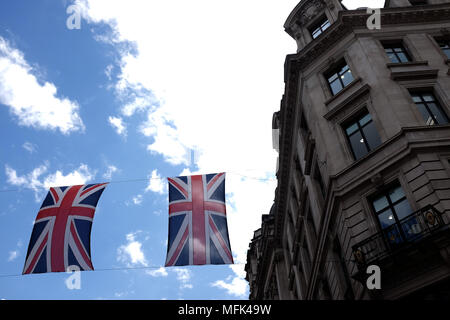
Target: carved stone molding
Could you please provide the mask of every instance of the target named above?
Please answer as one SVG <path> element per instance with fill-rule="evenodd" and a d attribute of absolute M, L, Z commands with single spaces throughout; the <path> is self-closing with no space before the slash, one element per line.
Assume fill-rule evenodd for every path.
<path fill-rule="evenodd" d="M 384 180 L 382 175 L 378 173 L 378 174 L 375 175 L 371 177 L 371 183 L 374 184 L 377 189 L 380 189 L 384 184 Z"/>
<path fill-rule="evenodd" d="M 324 0 L 312 0 L 308 2 L 307 2 L 304 7 L 302 7 L 298 14 L 296 21 L 296 24 L 300 25 L 304 25 L 309 23 L 312 20 L 324 9 L 325 5 L 325 4 Z"/>
<path fill-rule="evenodd" d="M 332 46 L 354 30 L 356 28 L 366 28 L 366 23 L 369 15 L 360 11 L 340 11 L 338 21 L 333 24 L 320 38 L 311 42 L 296 55 L 296 59 L 291 61 L 297 61 L 300 70 L 305 68 L 320 56 L 329 51 Z M 414 24 L 428 22 L 436 23 L 438 21 L 450 20 L 450 9 L 447 3 L 443 8 L 431 8 L 422 10 L 418 12 L 408 7 L 404 8 L 392 8 L 382 10 L 381 23 L 383 25 Z M 310 2 L 315 4 L 315 1 Z"/>

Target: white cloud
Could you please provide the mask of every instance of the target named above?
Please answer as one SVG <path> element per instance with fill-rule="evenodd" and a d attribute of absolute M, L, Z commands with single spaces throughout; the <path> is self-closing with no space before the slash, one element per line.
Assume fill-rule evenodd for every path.
<path fill-rule="evenodd" d="M 110 116 L 108 119 L 108 120 L 110 124 L 115 130 L 118 135 L 126 136 L 127 134 L 126 126 L 124 125 L 123 120 L 122 118 L 118 117 L 114 117 Z"/>
<path fill-rule="evenodd" d="M 164 267 L 161 267 L 161 268 L 154 270 L 147 270 L 146 273 L 151 276 L 156 277 L 167 277 L 168 275 L 168 273 Z"/>
<path fill-rule="evenodd" d="M 22 176 L 18 176 L 16 171 L 8 165 L 5 165 L 5 171 L 7 178 L 7 182 L 15 186 L 27 188 L 33 190 L 35 194 L 36 201 L 39 201 L 39 193 L 44 187 L 43 182 L 39 180 L 39 177 L 45 173 L 48 169 L 47 164 L 44 164 L 34 169 L 26 175 Z"/>
<path fill-rule="evenodd" d="M 109 180 L 113 179 L 112 178 L 112 176 L 116 171 L 117 173 L 118 169 L 117 167 L 113 165 L 109 165 L 107 168 L 107 171 L 103 174 L 103 178 Z"/>
<path fill-rule="evenodd" d="M 148 266 L 148 262 L 142 249 L 142 243 L 136 240 L 137 235 L 142 232 L 137 230 L 137 232 L 126 234 L 127 243 L 125 245 L 121 245 L 117 250 L 117 261 L 124 263 L 129 267 L 131 267 L 139 265 L 144 266 Z"/>
<path fill-rule="evenodd" d="M 132 201 L 135 205 L 139 205 L 142 204 L 143 198 L 144 197 L 140 194 L 137 194 L 139 195 L 133 197 L 132 200 Z"/>
<path fill-rule="evenodd" d="M 7 182 L 15 186 L 27 188 L 33 190 L 35 194 L 36 201 L 40 201 L 41 193 L 51 187 L 60 186 L 64 186 L 85 184 L 88 181 L 94 179 L 95 175 L 87 165 L 82 164 L 76 169 L 66 175 L 63 174 L 60 170 L 41 178 L 48 170 L 49 163 L 46 163 L 34 169 L 26 175 L 18 176 L 16 171 L 8 165 L 5 165 L 5 170 L 7 178 Z"/>
<path fill-rule="evenodd" d="M 46 177 L 43 184 L 46 189 L 57 186 L 61 186 L 80 185 L 84 184 L 88 181 L 94 179 L 95 175 L 89 168 L 86 164 L 81 164 L 79 168 L 65 175 L 60 171 L 58 170 L 54 173 Z"/>
<path fill-rule="evenodd" d="M 109 64 L 105 69 L 105 74 L 109 80 L 111 80 L 112 72 L 112 71 L 114 67 L 113 65 Z"/>
<path fill-rule="evenodd" d="M 9 253 L 8 262 L 10 262 L 14 260 L 19 256 L 19 252 L 16 250 L 14 251 L 10 251 Z"/>
<path fill-rule="evenodd" d="M 185 268 L 175 268 L 171 270 L 176 273 L 177 279 L 180 283 L 180 289 L 192 289 L 193 287 L 191 280 L 192 275 L 191 271 Z"/>
<path fill-rule="evenodd" d="M 13 169 L 7 165 L 5 167 L 5 172 L 7 176 L 8 182 L 9 183 L 16 186 L 22 186 L 27 184 L 28 180 L 26 177 L 21 176 L 17 176 L 17 174 L 16 170 Z"/>
<path fill-rule="evenodd" d="M 64 134 L 68 134 L 74 131 L 83 131 L 84 127 L 83 123 L 78 113 L 79 107 L 78 103 L 67 98 L 62 98 L 57 96 L 57 88 L 53 83 L 47 82 L 41 84 L 33 73 L 34 71 L 25 59 L 23 53 L 17 49 L 13 48 L 4 38 L 0 36 L 0 103 L 9 107 L 12 114 L 17 118 L 20 125 L 44 129 L 59 130 Z"/>
<path fill-rule="evenodd" d="M 143 111 L 147 109 L 152 106 L 152 101 L 147 97 L 138 97 L 124 106 L 123 106 L 121 111 L 123 115 L 129 117 L 133 115 L 137 112 Z"/>
<path fill-rule="evenodd" d="M 156 169 L 154 170 L 153 170 L 149 179 L 149 183 L 146 189 L 146 191 L 151 191 L 156 193 L 163 194 L 166 192 L 167 184 L 165 179 L 163 178 L 158 174 L 157 169 Z"/>
<path fill-rule="evenodd" d="M 233 277 L 231 281 L 232 282 L 228 282 L 223 280 L 218 280 L 211 284 L 211 286 L 216 287 L 223 289 L 225 289 L 228 294 L 231 295 L 238 297 L 244 297 L 247 293 L 247 291 L 248 285 L 246 280 L 242 278 L 237 277 Z"/>
<path fill-rule="evenodd" d="M 116 292 L 115 291 L 114 296 L 118 298 L 122 298 L 130 295 L 135 293 L 135 291 L 133 290 L 129 291 L 121 292 Z"/>
<path fill-rule="evenodd" d="M 35 152 L 36 152 L 36 150 L 37 146 L 30 142 L 25 142 L 22 146 L 23 148 L 31 154 Z"/>

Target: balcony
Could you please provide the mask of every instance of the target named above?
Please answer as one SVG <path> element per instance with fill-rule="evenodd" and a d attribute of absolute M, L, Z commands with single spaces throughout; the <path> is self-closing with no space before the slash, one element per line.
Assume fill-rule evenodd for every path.
<path fill-rule="evenodd" d="M 448 245 L 450 237 L 448 221 L 447 223 L 441 213 L 432 206 L 429 205 L 413 213 L 394 224 L 358 243 L 352 247 L 353 255 L 359 272 L 353 277 L 358 280 L 363 280 L 368 265 L 375 264 L 381 266 L 386 264 L 386 262 L 396 262 L 401 261 L 405 262 L 411 258 L 411 252 L 415 252 L 417 248 L 421 253 L 420 259 L 422 260 L 436 247 L 440 248 L 441 244 Z"/>

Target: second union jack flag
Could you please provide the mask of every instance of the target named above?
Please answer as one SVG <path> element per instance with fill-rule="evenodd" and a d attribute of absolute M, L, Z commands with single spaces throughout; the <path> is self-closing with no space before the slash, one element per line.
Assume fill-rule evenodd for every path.
<path fill-rule="evenodd" d="M 82 270 L 93 270 L 90 251 L 90 236 L 94 214 L 99 199 L 107 184 L 107 183 L 93 184 L 60 187 L 51 187 L 39 211 L 35 221 L 28 248 L 23 274 L 54 272 L 65 272 L 68 266 L 77 266 Z"/>
<path fill-rule="evenodd" d="M 225 173 L 185 176 L 173 178 L 168 178 L 169 192 L 169 234 L 167 256 L 165 266 L 201 265 L 210 264 L 232 264 L 233 260 L 228 233 L 225 198 Z"/>

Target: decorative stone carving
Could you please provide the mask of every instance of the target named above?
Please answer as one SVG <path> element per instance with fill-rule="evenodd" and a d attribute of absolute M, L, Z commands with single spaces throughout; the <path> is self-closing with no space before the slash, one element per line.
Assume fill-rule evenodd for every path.
<path fill-rule="evenodd" d="M 298 24 L 303 25 L 307 24 L 309 22 L 316 17 L 325 6 L 325 4 L 323 0 L 313 0 L 309 2 L 301 9 L 298 19 Z"/>
<path fill-rule="evenodd" d="M 371 182 L 378 188 L 382 187 L 384 185 L 384 181 L 382 175 L 378 173 L 379 174 L 374 175 L 371 179 Z"/>
<path fill-rule="evenodd" d="M 325 0 L 325 2 L 327 6 L 330 10 L 332 10 L 336 7 L 335 6 L 334 0 Z"/>

